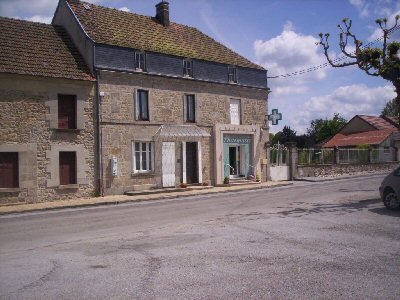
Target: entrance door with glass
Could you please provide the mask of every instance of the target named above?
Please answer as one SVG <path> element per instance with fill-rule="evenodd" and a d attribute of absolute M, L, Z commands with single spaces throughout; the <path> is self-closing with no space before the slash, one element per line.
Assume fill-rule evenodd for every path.
<path fill-rule="evenodd" d="M 241 174 L 240 161 L 240 146 L 238 145 L 234 145 L 236 146 L 229 146 L 229 159 L 230 173 L 230 177 L 237 177 Z"/>

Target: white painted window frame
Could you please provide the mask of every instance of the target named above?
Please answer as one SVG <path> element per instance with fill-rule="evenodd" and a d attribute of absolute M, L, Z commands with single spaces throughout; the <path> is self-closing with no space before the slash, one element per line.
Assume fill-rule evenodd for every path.
<path fill-rule="evenodd" d="M 155 148 L 154 142 L 150 141 L 132 141 L 132 171 L 134 174 L 139 173 L 149 173 L 154 172 L 154 166 L 155 162 L 154 157 Z M 146 159 L 147 163 L 146 166 L 146 170 L 141 170 L 142 166 L 142 146 L 143 142 L 147 144 L 146 149 Z M 140 156 L 139 169 L 137 169 L 136 162 L 136 151 L 137 153 L 135 146 L 136 142 L 140 144 L 139 150 Z M 151 152 L 149 149 L 149 145 L 151 145 Z M 151 160 L 151 169 L 149 166 Z"/>

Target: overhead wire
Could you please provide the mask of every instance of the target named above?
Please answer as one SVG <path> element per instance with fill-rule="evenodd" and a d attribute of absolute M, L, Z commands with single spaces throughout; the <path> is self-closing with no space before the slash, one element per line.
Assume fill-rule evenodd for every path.
<path fill-rule="evenodd" d="M 298 71 L 292 72 L 293 73 L 282 74 L 275 76 L 267 76 L 268 79 L 273 79 L 281 77 L 285 78 L 300 75 L 318 70 L 326 67 L 331 66 L 329 62 L 325 62 L 325 63 L 315 66 L 309 67 L 309 68 Z M 380 37 L 370 42 L 362 47 L 364 49 L 368 48 L 372 45 L 382 40 L 383 36 Z M 343 55 L 331 61 L 334 63 L 337 63 L 342 61 L 348 58 L 347 56 Z M 389 30 L 389 34 L 399 29 L 400 29 L 400 24 Z M 351 55 L 355 55 L 355 51 L 352 52 Z"/>

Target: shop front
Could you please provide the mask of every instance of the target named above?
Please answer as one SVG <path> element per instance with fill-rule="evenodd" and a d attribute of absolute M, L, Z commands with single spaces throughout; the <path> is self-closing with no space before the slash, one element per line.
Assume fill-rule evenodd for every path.
<path fill-rule="evenodd" d="M 261 135 L 260 125 L 244 125 L 222 124 L 216 124 L 214 128 L 214 138 L 215 152 L 214 157 L 215 161 L 214 170 L 214 183 L 218 185 L 223 183 L 225 178 L 240 178 L 247 179 L 250 175 L 254 176 L 262 171 L 260 161 L 260 155 L 264 155 L 263 146 L 265 143 Z"/>
<path fill-rule="evenodd" d="M 223 134 L 224 164 L 224 177 L 236 178 L 237 177 L 246 177 L 250 175 L 254 175 L 254 167 L 252 164 L 252 141 L 253 135 L 235 134 Z"/>

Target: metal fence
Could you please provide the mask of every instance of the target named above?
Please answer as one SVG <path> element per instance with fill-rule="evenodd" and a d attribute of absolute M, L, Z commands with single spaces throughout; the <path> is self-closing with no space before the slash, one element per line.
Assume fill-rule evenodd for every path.
<path fill-rule="evenodd" d="M 325 164 L 333 164 L 334 162 L 334 149 L 332 148 L 325 148 L 321 149 L 313 148 L 307 148 L 302 149 L 298 149 L 298 164 L 301 165 Z"/>
<path fill-rule="evenodd" d="M 336 157 L 336 164 L 367 163 L 391 162 L 396 161 L 396 153 L 395 149 L 391 148 L 366 149 L 346 148 L 341 148 L 337 149 L 337 153 L 333 148 L 323 148 L 319 149 L 314 148 L 310 148 L 306 149 L 298 149 L 298 165 L 314 165 L 335 164 L 335 155 Z"/>
<path fill-rule="evenodd" d="M 284 166 L 288 164 L 288 150 L 285 148 L 277 148 L 279 149 L 274 148 L 270 148 L 270 161 L 271 165 L 278 166 Z"/>

